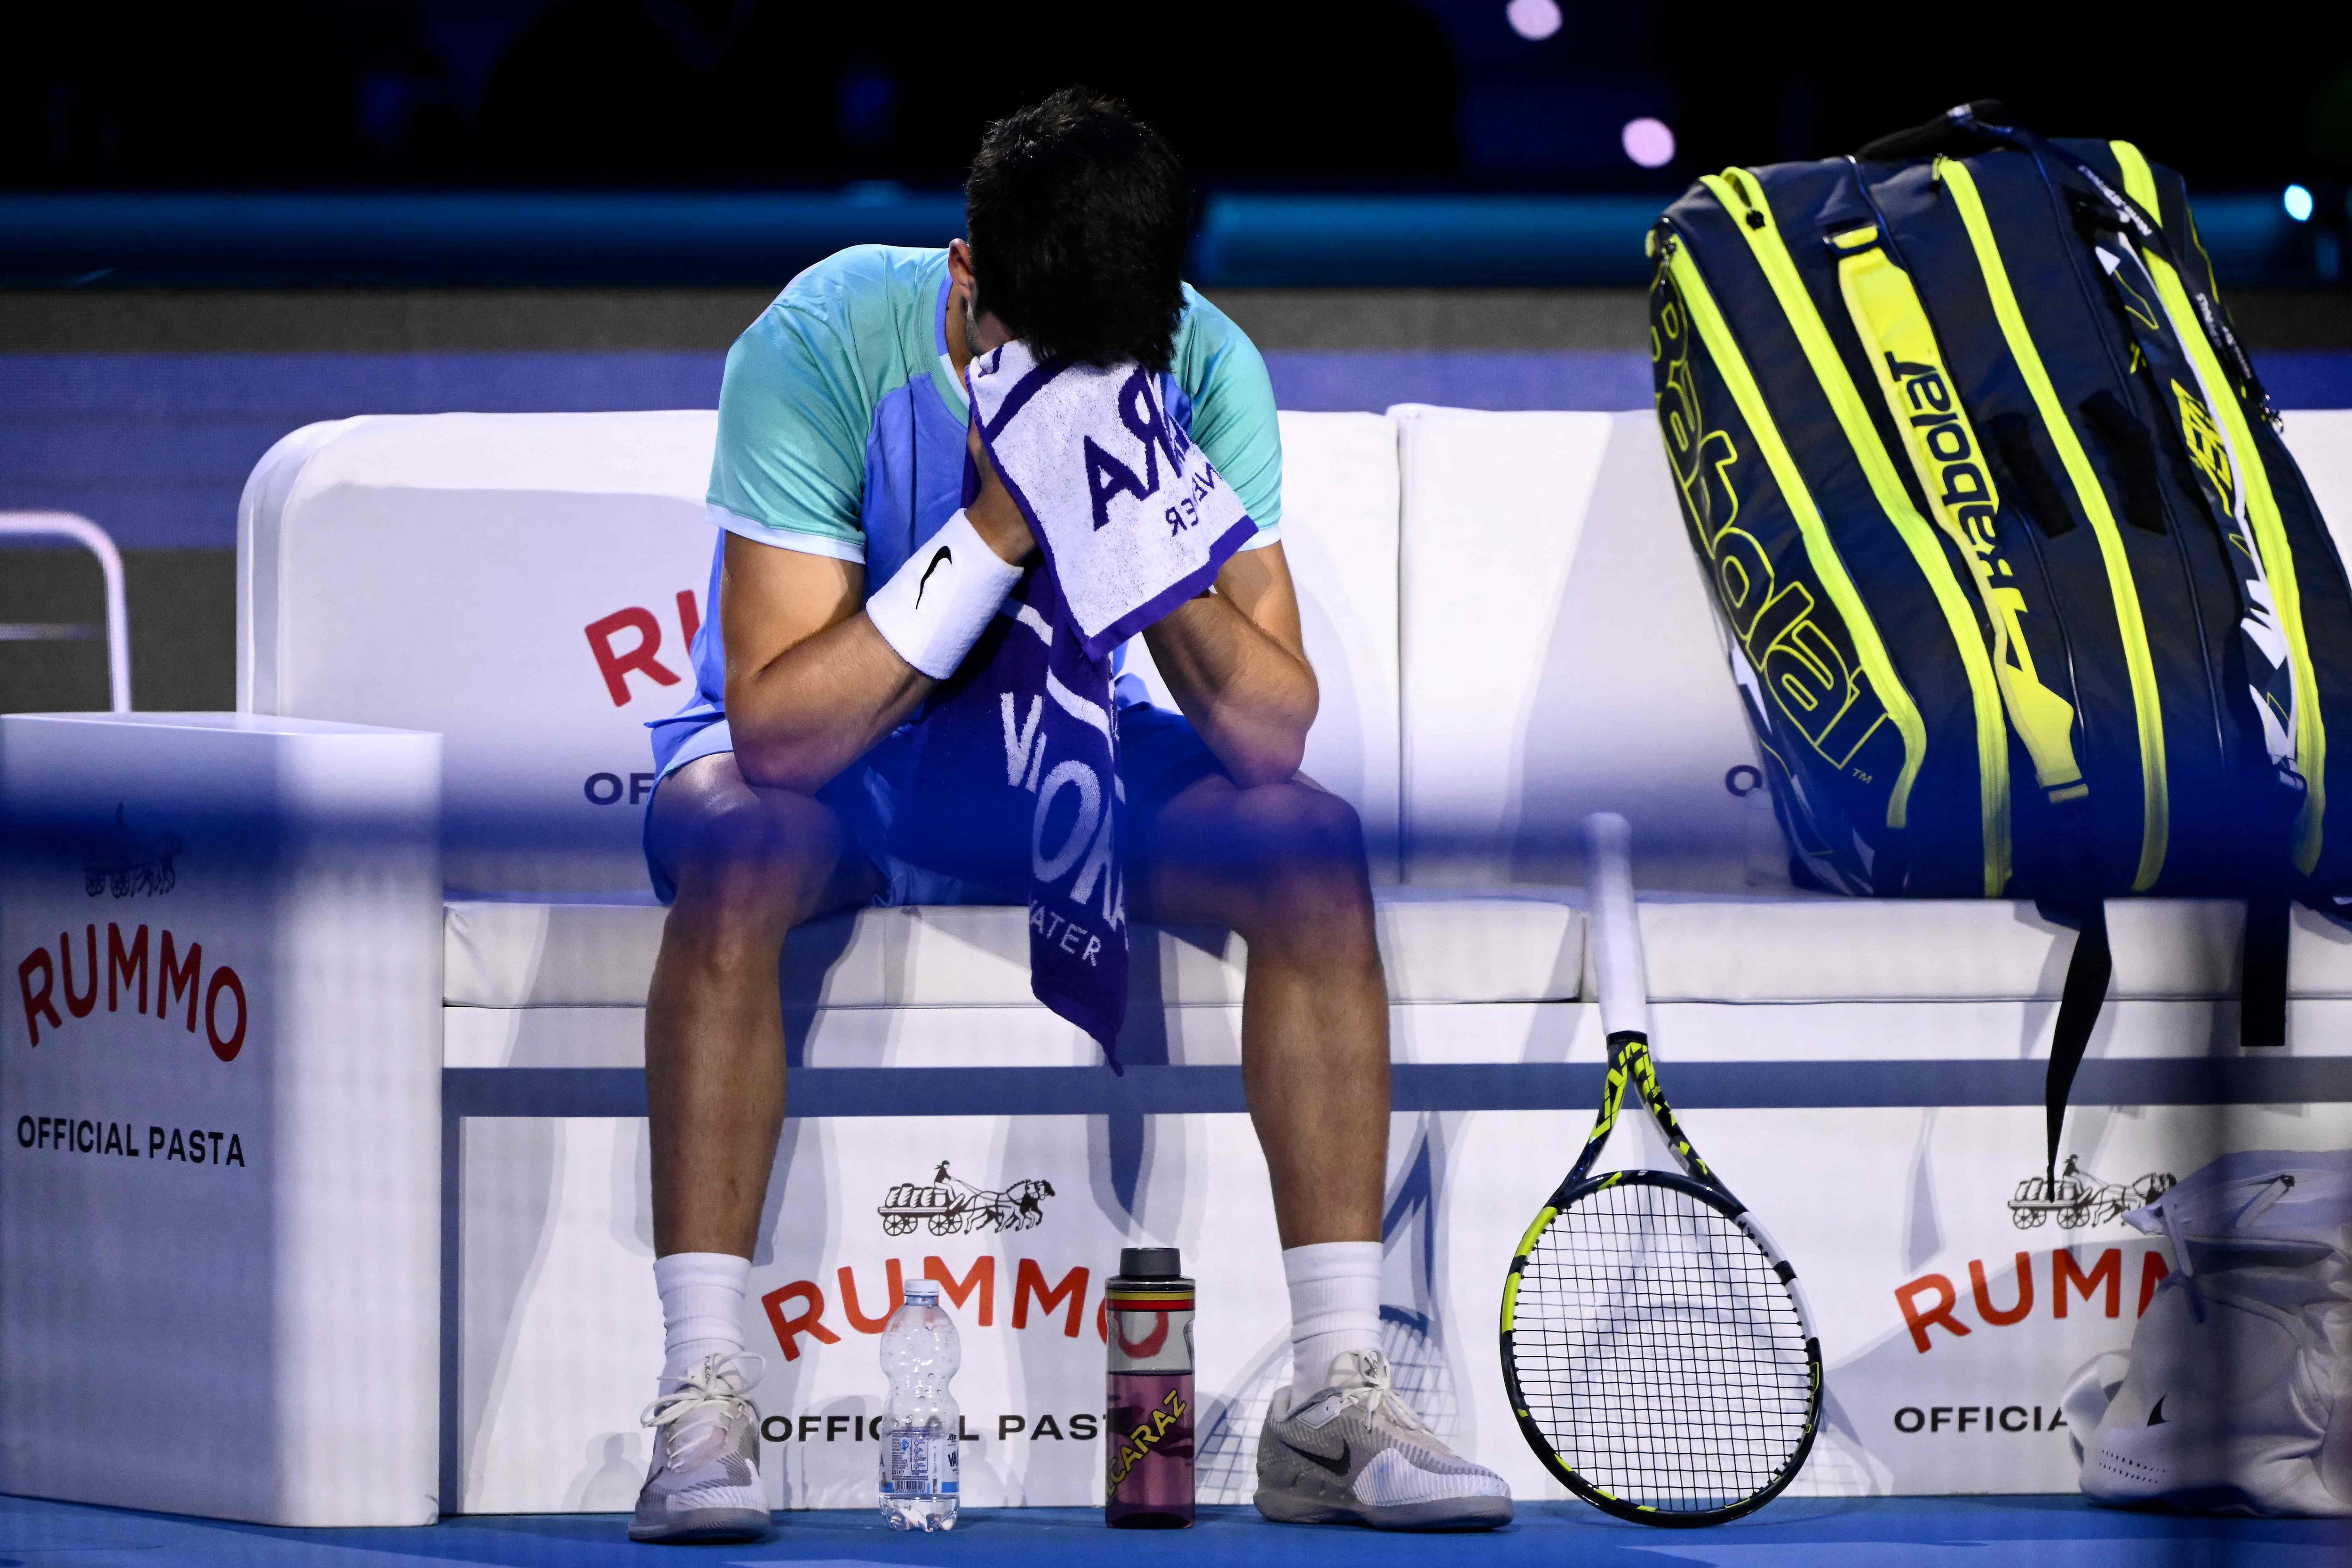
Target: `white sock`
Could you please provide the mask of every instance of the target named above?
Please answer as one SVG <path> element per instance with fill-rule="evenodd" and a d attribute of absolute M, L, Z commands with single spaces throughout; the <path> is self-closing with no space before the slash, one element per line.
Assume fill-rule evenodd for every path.
<path fill-rule="evenodd" d="M 751 1263 L 748 1258 L 719 1253 L 677 1253 L 656 1258 L 653 1268 L 665 1318 L 665 1363 L 662 1373 L 664 1388 L 674 1388 L 708 1356 L 742 1352 L 742 1319 Z"/>
<path fill-rule="evenodd" d="M 1286 1248 L 1283 1258 L 1292 1310 L 1293 1407 L 1328 1385 L 1333 1359 L 1346 1352 L 1380 1349 L 1380 1303 L 1383 1247 L 1380 1242 L 1334 1242 Z"/>

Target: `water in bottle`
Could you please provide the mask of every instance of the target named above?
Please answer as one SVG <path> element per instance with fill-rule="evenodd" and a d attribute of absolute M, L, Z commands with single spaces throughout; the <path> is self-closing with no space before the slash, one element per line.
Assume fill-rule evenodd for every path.
<path fill-rule="evenodd" d="M 881 1364 L 889 1385 L 886 1410 L 880 1421 L 880 1511 L 894 1530 L 945 1531 L 955 1527 L 959 1502 L 959 1408 L 949 1391 L 950 1381 L 960 1366 L 960 1342 L 953 1319 L 938 1305 L 938 1283 L 928 1279 L 906 1281 L 903 1301 L 885 1325 L 880 1342 Z"/>
<path fill-rule="evenodd" d="M 1108 1354 L 1106 1498 L 1106 1523 L 1114 1528 L 1187 1528 L 1194 1523 L 1193 1343 L 1194 1281 L 1181 1276 L 1179 1250 L 1171 1247 L 1123 1248 L 1118 1274 L 1108 1282 L 1107 1297 Z"/>

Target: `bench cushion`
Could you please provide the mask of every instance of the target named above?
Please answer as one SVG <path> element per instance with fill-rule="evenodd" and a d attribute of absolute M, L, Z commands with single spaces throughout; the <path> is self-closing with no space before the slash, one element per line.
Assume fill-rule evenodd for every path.
<path fill-rule="evenodd" d="M 834 1007 L 1032 1006 L 1025 911 L 1017 907 L 929 907 L 868 910 L 813 923 L 793 933 L 783 967 L 786 995 L 796 1003 Z M 646 998 L 666 911 L 647 897 L 455 900 L 446 904 L 445 997 L 449 1005 L 478 1007 L 642 1006 Z M 1392 1000 L 1400 1003 L 1527 1002 L 1573 999 L 1581 989 L 1583 941 L 1581 915 L 1560 901 L 1520 896 L 1467 897 L 1382 889 L 1379 894 L 1379 929 Z M 1156 978 L 1163 1002 L 1181 1005 L 1236 1004 L 1241 1000 L 1245 944 L 1225 932 L 1138 928 L 1137 950 L 1159 949 L 1157 971 L 1138 963 L 1132 988 L 1139 999 Z"/>
<path fill-rule="evenodd" d="M 2042 918 L 2032 904 L 2000 900 L 1863 900 L 1827 896 L 1666 895 L 1645 899 L 1641 909 L 1650 991 L 1655 1002 L 1784 1003 L 2036 1000 L 2058 998 L 2074 943 L 2074 932 Z M 2237 994 L 2244 906 L 2229 900 L 2117 900 L 2107 904 L 2116 998 L 2153 1000 L 2224 998 Z M 2291 933 L 2289 977 L 2292 994 L 2307 997 L 2352 996 L 2352 933 L 2309 910 L 2296 910 Z"/>

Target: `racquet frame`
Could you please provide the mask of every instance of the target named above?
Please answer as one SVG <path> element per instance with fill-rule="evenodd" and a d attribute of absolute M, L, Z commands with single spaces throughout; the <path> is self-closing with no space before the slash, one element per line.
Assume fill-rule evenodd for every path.
<path fill-rule="evenodd" d="M 1791 1265 L 1740 1202 L 1696 1152 L 1661 1089 L 1647 1036 L 1647 997 L 1630 873 L 1629 830 L 1622 818 L 1606 813 L 1589 819 L 1584 827 L 1592 850 L 1591 911 L 1608 1055 L 1603 1094 L 1595 1121 L 1573 1165 L 1524 1234 L 1509 1266 L 1501 1303 L 1500 1353 L 1507 1395 L 1520 1430 L 1538 1457 L 1574 1494 L 1613 1516 L 1657 1527 L 1694 1527 L 1718 1524 L 1751 1512 L 1780 1494 L 1802 1467 L 1817 1435 L 1822 1403 L 1822 1363 L 1817 1337 Z M 1554 1447 L 1531 1414 L 1518 1380 L 1514 1347 L 1516 1310 L 1524 1272 L 1544 1234 L 1559 1214 L 1595 1192 L 1638 1184 L 1677 1191 L 1717 1211 L 1750 1237 L 1789 1292 L 1802 1328 L 1810 1373 L 1810 1398 L 1803 1430 L 1790 1458 L 1764 1488 L 1739 1500 L 1712 1510 L 1666 1510 L 1621 1499 L 1585 1477 Z M 1624 1110 L 1629 1088 L 1663 1134 L 1682 1172 L 1630 1169 L 1591 1174 Z"/>

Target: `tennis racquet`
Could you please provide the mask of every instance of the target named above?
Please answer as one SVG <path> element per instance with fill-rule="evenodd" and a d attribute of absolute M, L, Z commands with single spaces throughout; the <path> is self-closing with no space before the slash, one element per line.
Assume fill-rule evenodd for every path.
<path fill-rule="evenodd" d="M 1575 1163 L 1526 1232 L 1506 1278 L 1501 1321 L 1501 1356 L 1510 1403 L 1528 1444 L 1574 1493 L 1612 1515 L 1650 1525 L 1693 1526 L 1723 1522 L 1759 1508 L 1789 1485 L 1812 1447 L 1822 1403 L 1821 1351 L 1789 1262 L 1692 1146 L 1661 1091 L 1648 1043 L 1646 980 L 1631 873 L 1629 826 L 1622 816 L 1601 813 L 1585 819 L 1591 924 L 1609 1064 L 1599 1116 Z M 1654 1120 L 1681 1170 L 1631 1169 L 1592 1173 L 1630 1090 Z"/>

